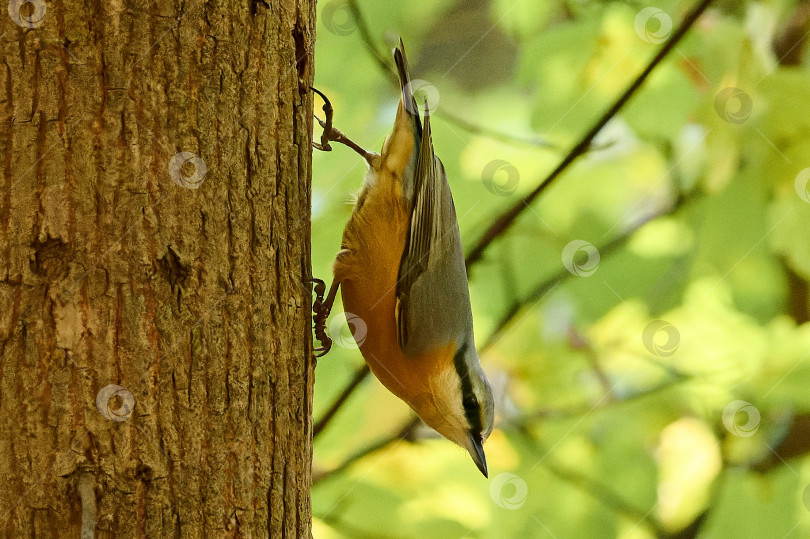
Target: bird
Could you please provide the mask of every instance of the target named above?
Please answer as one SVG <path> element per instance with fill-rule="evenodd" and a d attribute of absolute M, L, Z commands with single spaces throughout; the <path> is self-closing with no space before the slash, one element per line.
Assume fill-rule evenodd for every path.
<path fill-rule="evenodd" d="M 324 325 L 339 287 L 345 312 L 351 313 L 354 323 L 364 323 L 366 332 L 356 340 L 361 353 L 372 372 L 385 387 L 411 407 L 424 423 L 467 451 L 481 473 L 489 477 L 483 445 L 494 428 L 494 401 L 490 385 L 480 363 L 475 344 L 468 282 L 456 212 L 442 161 L 434 154 L 429 105 L 426 101 L 423 121 L 413 91 L 404 46 L 401 39 L 393 51 L 401 95 L 392 132 L 386 139 L 380 153 L 366 151 L 332 126 L 332 109 L 325 95 L 313 88 L 325 101 L 326 121 L 318 119 L 325 132 L 315 147 L 330 151 L 329 141 L 341 142 L 358 152 L 369 164 L 364 182 L 344 231 L 340 248 L 333 265 L 334 280 L 325 299 L 325 283 L 315 278 L 317 298 L 313 306 L 316 338 L 322 342 L 321 352 L 327 353 L 331 343 Z"/>

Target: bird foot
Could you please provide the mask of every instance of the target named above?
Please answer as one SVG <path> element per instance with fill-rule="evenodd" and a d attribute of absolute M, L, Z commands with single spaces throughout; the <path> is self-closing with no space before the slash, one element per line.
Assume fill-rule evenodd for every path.
<path fill-rule="evenodd" d="M 328 316 L 329 316 L 337 287 L 337 283 L 333 284 L 332 288 L 328 296 L 324 297 L 326 291 L 326 287 L 323 280 L 315 278 L 311 278 L 306 280 L 314 284 L 313 290 L 316 296 L 312 306 L 315 336 L 321 345 L 315 349 L 316 354 L 315 357 L 321 357 L 330 351 L 333 342 L 326 332 L 326 325 Z"/>
<path fill-rule="evenodd" d="M 324 121 L 316 115 L 313 115 L 323 129 L 319 142 L 312 142 L 313 147 L 322 151 L 330 151 L 333 149 L 329 142 L 337 142 L 347 146 L 359 154 L 368 162 L 374 154 L 367 151 L 354 142 L 333 126 L 333 122 L 334 110 L 328 98 L 321 92 L 313 87 L 309 87 L 322 98 L 324 102 L 323 109 L 325 116 Z"/>

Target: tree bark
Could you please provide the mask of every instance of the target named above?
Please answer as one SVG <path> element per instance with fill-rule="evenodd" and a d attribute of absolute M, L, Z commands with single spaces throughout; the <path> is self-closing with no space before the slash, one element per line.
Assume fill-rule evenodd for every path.
<path fill-rule="evenodd" d="M 309 224 L 312 55 L 314 0 L 120 1 L 11 0 L 10 16 L 0 15 L 0 391 L 0 537 L 40 537 L 298 537 L 310 535 L 311 425 L 312 383 L 310 293 L 301 283 L 309 274 Z"/>

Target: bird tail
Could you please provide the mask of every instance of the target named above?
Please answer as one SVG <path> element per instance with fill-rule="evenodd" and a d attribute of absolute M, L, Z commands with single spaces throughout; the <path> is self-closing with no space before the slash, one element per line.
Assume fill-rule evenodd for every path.
<path fill-rule="evenodd" d="M 393 51 L 395 62 L 400 83 L 402 104 L 414 124 L 414 132 L 419 140 L 421 138 L 422 128 L 419 110 L 413 93 L 413 89 L 411 83 L 407 58 L 402 40 L 400 39 L 399 44 Z"/>

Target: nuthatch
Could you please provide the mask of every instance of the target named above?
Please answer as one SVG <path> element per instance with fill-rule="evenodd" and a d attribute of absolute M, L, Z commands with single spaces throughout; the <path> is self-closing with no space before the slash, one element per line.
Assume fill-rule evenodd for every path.
<path fill-rule="evenodd" d="M 489 383 L 479 363 L 475 346 L 467 276 L 454 204 L 442 162 L 434 154 L 427 102 L 423 125 L 411 87 L 404 47 L 401 41 L 393 52 L 402 90 L 393 132 L 387 138 L 380 154 L 365 151 L 331 126 L 332 108 L 326 100 L 324 134 L 318 147 L 329 150 L 329 140 L 346 144 L 362 155 L 369 165 L 365 181 L 343 235 L 342 244 L 333 266 L 334 280 L 327 298 L 321 297 L 326 288 L 321 281 L 315 306 L 316 335 L 327 352 L 330 342 L 322 327 L 340 285 L 345 310 L 359 316 L 368 327 L 364 339 L 357 343 L 366 362 L 383 385 L 409 405 L 427 425 L 468 451 L 480 471 L 487 477 L 487 468 L 483 444 L 493 429 L 494 403 Z"/>

